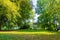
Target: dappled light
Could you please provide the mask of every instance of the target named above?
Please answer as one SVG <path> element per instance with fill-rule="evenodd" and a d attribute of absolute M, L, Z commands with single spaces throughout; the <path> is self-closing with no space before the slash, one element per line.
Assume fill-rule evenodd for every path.
<path fill-rule="evenodd" d="M 60 0 L 0 0 L 0 40 L 60 40 Z"/>
<path fill-rule="evenodd" d="M 24 32 L 12 31 L 8 32 L 10 31 L 5 31 L 7 32 L 0 32 L 0 34 L 21 34 L 19 35 L 26 34 L 35 34 L 46 35 L 55 35 L 57 33 L 55 32 L 43 32 L 45 31 L 39 32 Z"/>

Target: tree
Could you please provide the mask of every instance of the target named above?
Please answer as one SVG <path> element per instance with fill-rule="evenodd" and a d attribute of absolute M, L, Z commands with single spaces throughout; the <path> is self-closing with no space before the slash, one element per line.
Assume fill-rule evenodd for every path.
<path fill-rule="evenodd" d="M 19 26 L 30 25 L 28 24 L 33 17 L 34 17 L 34 14 L 32 10 L 32 6 L 30 2 L 30 0 L 21 0 L 20 3 L 20 7 L 21 11 L 20 9 L 19 12 L 21 16 L 21 18 L 18 18 L 18 23 L 17 21 L 18 25 Z"/>
<path fill-rule="evenodd" d="M 18 26 L 20 27 L 26 25 L 30 25 L 28 24 L 30 21 L 30 19 L 32 19 L 34 15 L 33 10 L 32 12 L 32 7 L 30 3 L 30 0 L 0 0 L 0 31 L 2 26 L 3 28 L 5 26 L 10 29 L 11 27 Z"/>
<path fill-rule="evenodd" d="M 60 21 L 59 22 L 60 18 L 59 19 L 60 15 L 59 17 L 60 12 L 59 7 L 60 9 L 59 5 L 60 7 L 58 0 L 57 1 L 55 0 L 43 0 L 45 1 L 41 0 L 38 0 L 38 8 L 40 9 L 37 9 L 41 12 L 39 12 L 40 16 L 38 17 L 38 21 L 41 27 L 45 29 L 46 28 L 48 30 L 55 30 L 56 26 L 57 28 L 57 23 L 59 23 Z M 39 4 L 40 4 L 40 5 L 39 6 Z"/>
<path fill-rule="evenodd" d="M 14 3 L 9 0 L 0 0 L 0 29 L 1 31 L 1 26 L 5 26 L 5 25 L 9 27 L 9 24 L 12 28 L 13 25 L 16 25 L 17 17 L 20 17 L 20 14 L 18 12 L 18 8 Z"/>

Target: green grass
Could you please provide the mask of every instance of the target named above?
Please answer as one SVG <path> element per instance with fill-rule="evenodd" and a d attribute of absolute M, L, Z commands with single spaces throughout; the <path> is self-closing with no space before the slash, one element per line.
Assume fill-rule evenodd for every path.
<path fill-rule="evenodd" d="M 33 29 L 22 29 L 17 31 L 24 32 L 37 32 L 46 31 L 48 30 L 43 30 L 39 29 L 41 30 Z"/>
<path fill-rule="evenodd" d="M 48 31 L 44 32 L 46 31 L 38 32 L 24 32 L 12 31 L 9 32 L 9 31 L 5 32 L 0 32 L 0 40 L 60 40 L 60 32 L 55 33 L 57 32 L 46 32 Z M 51 35 L 48 35 L 49 34 Z"/>
<path fill-rule="evenodd" d="M 0 34 L 20 34 L 18 35 L 25 34 L 35 34 L 46 35 L 52 35 L 56 34 L 56 32 L 52 32 L 46 31 L 34 32 L 27 32 L 23 31 L 25 32 L 17 31 L 0 31 Z"/>
<path fill-rule="evenodd" d="M 56 34 L 57 35 L 42 35 L 38 34 L 34 35 L 36 34 L 32 35 L 33 34 L 27 35 L 28 34 L 23 35 L 13 34 L 0 34 L 0 40 L 60 40 L 60 35 Z"/>

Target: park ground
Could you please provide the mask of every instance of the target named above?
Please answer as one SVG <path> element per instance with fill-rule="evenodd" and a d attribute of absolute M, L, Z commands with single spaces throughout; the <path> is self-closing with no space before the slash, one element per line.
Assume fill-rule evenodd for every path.
<path fill-rule="evenodd" d="M 21 31 L 23 32 L 19 31 L 0 31 L 0 40 L 60 40 L 60 32 L 55 32 L 43 31 L 37 32 L 39 31 L 35 32 L 27 32 L 23 31 L 25 32 Z"/>

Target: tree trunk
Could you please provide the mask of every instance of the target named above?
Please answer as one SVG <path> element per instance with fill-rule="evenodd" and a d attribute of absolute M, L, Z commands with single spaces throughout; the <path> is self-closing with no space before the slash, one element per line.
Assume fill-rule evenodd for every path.
<path fill-rule="evenodd" d="M 0 27 L 0 32 L 1 30 L 1 25 Z"/>
<path fill-rule="evenodd" d="M 1 28 L 2 24 L 0 20 L 0 22 L 0 30 L 1 32 Z"/>

